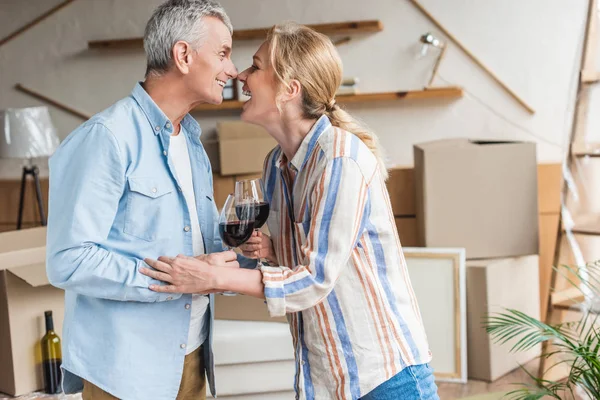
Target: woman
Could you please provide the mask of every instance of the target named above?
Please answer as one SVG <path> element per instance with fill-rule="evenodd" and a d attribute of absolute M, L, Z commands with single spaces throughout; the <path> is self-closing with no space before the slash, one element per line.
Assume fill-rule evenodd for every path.
<path fill-rule="evenodd" d="M 148 262 L 158 271 L 145 272 L 172 285 L 152 288 L 159 291 L 230 291 L 265 298 L 271 316 L 287 315 L 293 337 L 297 367 L 295 386 L 298 399 L 438 399 L 436 386 L 428 363 L 431 359 L 422 322 L 401 249 L 385 184 L 387 176 L 375 135 L 362 127 L 335 103 L 335 93 L 342 80 L 342 64 L 335 48 L 327 37 L 303 26 L 289 23 L 274 27 L 253 58 L 252 66 L 239 75 L 245 94 L 251 98 L 245 103 L 241 117 L 245 121 L 263 126 L 279 144 L 266 158 L 263 177 L 271 209 L 268 224 L 271 237 L 257 232 L 241 249 L 247 257 L 268 259 L 272 265 L 253 270 L 205 267 L 184 258 Z"/>

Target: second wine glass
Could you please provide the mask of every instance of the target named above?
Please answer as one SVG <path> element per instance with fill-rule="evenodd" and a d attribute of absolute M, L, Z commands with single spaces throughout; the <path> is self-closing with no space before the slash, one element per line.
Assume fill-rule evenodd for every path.
<path fill-rule="evenodd" d="M 229 250 L 239 246 L 247 241 L 251 237 L 255 227 L 255 211 L 256 213 L 255 203 L 251 200 L 238 204 L 234 195 L 230 194 L 227 198 L 219 218 L 219 232 L 223 243 Z M 233 295 L 236 293 L 230 292 L 223 292 L 224 295 Z"/>
<path fill-rule="evenodd" d="M 236 182 L 235 187 L 235 197 L 236 203 L 240 206 L 249 202 L 253 202 L 255 205 L 255 229 L 260 229 L 266 222 L 268 218 L 270 210 L 269 203 L 265 200 L 263 186 L 263 182 L 261 178 L 242 180 Z"/>

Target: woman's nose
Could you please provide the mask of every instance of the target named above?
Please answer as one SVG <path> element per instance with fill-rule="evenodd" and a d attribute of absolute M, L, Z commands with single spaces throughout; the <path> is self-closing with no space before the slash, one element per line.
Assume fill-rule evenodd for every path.
<path fill-rule="evenodd" d="M 248 74 L 247 73 L 247 69 L 238 74 L 238 80 L 244 83 L 245 83 Z"/>

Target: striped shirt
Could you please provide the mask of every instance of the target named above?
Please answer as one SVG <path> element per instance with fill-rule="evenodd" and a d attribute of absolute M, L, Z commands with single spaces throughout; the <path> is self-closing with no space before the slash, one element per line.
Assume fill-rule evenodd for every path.
<path fill-rule="evenodd" d="M 314 125 L 289 164 L 280 147 L 276 147 L 266 158 L 263 178 L 266 186 L 266 195 L 271 207 L 268 225 L 279 266 L 261 266 L 268 310 L 273 317 L 287 315 L 294 343 L 296 364 L 295 388 L 297 399 L 358 399 L 408 366 L 428 363 L 431 358 L 420 313 L 410 281 L 394 221 L 389 196 L 376 159 L 368 148 L 354 135 L 333 126 L 324 115 Z"/>

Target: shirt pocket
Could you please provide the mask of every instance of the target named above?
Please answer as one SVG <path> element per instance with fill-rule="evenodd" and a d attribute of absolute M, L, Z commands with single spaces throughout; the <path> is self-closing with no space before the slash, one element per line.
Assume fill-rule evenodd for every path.
<path fill-rule="evenodd" d="M 124 233 L 131 235 L 146 241 L 154 241 L 161 238 L 169 237 L 173 230 L 174 224 L 173 215 L 176 205 L 172 200 L 172 193 L 174 190 L 174 185 L 169 179 L 152 177 L 129 177 L 128 182 L 127 205 L 124 226 Z"/>

